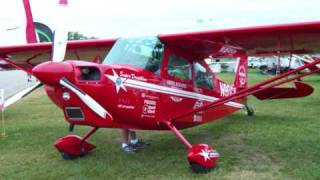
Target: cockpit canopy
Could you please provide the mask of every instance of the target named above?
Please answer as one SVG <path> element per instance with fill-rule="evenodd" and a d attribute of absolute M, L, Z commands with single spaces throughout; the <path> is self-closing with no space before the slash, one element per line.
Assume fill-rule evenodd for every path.
<path fill-rule="evenodd" d="M 104 60 L 102 64 L 120 64 L 131 65 L 139 67 L 160 75 L 160 68 L 162 57 L 164 50 L 164 46 L 157 37 L 145 37 L 143 38 L 120 38 L 114 45 Z"/>

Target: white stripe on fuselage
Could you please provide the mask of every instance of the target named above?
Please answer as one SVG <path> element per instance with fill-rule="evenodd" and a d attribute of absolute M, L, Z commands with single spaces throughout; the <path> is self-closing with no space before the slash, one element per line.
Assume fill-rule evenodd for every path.
<path fill-rule="evenodd" d="M 178 89 L 162 86 L 150 83 L 139 81 L 131 79 L 126 79 L 122 82 L 124 86 L 139 89 L 149 90 L 155 92 L 156 92 L 173 95 L 182 97 L 189 98 L 206 101 L 211 102 L 218 100 L 220 98 L 217 98 L 196 93 Z M 226 105 L 237 108 L 243 108 L 246 107 L 242 104 L 234 102 L 228 102 L 224 104 Z"/>

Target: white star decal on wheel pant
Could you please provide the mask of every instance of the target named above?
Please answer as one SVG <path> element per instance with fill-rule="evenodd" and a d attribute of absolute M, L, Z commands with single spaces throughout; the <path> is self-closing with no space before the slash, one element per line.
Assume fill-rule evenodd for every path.
<path fill-rule="evenodd" d="M 204 159 L 206 163 L 207 160 L 211 160 L 211 158 L 209 156 L 209 152 L 205 150 L 200 150 L 202 151 L 198 154 L 201 155 Z"/>
<path fill-rule="evenodd" d="M 198 154 L 202 156 L 204 159 L 206 163 L 207 160 L 211 160 L 211 158 L 218 157 L 219 157 L 219 153 L 215 152 L 217 151 L 209 150 L 201 150 L 200 154 L 199 152 Z"/>

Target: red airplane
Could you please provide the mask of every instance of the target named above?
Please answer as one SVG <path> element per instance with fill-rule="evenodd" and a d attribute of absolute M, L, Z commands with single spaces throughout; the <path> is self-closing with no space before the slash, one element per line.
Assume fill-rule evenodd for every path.
<path fill-rule="evenodd" d="M 57 140 L 54 144 L 58 151 L 62 153 L 63 157 L 74 157 L 86 155 L 96 147 L 86 140 L 100 128 L 119 128 L 139 130 L 165 130 L 173 132 L 188 150 L 187 159 L 192 169 L 196 172 L 207 172 L 217 165 L 219 154 L 208 144 L 192 144 L 181 134 L 179 130 L 193 127 L 214 121 L 229 115 L 234 112 L 243 109 L 252 115 L 253 111 L 247 106 L 246 97 L 252 95 L 262 100 L 304 97 L 310 95 L 313 91 L 312 86 L 296 80 L 320 71 L 320 69 L 314 69 L 308 72 L 303 71 L 320 63 L 320 59 L 315 57 L 311 63 L 248 87 L 248 56 L 281 55 L 288 53 L 299 54 L 312 54 L 320 52 L 320 22 L 301 23 L 264 26 L 175 34 L 153 36 L 147 37 L 76 41 L 66 42 L 66 49 L 63 40 L 55 38 L 54 43 L 38 43 L 33 27 L 27 29 L 27 37 L 29 44 L 21 45 L 0 47 L 0 58 L 17 68 L 21 69 L 35 76 L 40 82 L 33 87 L 12 98 L 9 103 L 4 103 L 6 107 L 43 84 L 46 92 L 50 98 L 63 112 L 66 120 L 72 129 L 75 125 L 93 127 L 84 136 L 68 135 Z M 204 59 L 208 57 L 232 57 L 237 59 L 237 66 L 233 83 L 228 84 L 220 79 L 211 70 Z M 285 88 L 279 86 L 289 82 L 294 82 L 295 87 Z M 103 60 L 101 64 L 91 62 Z M 28 1 L 24 0 L 27 8 Z"/>

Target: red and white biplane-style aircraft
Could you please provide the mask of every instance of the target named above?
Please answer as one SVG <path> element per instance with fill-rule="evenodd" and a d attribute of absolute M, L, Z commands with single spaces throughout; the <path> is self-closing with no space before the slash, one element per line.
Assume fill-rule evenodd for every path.
<path fill-rule="evenodd" d="M 192 145 L 178 130 L 189 128 L 214 121 L 242 109 L 246 109 L 250 115 L 253 110 L 246 105 L 246 97 L 252 95 L 262 100 L 304 97 L 313 93 L 313 88 L 309 85 L 296 80 L 315 73 L 320 72 L 320 68 L 314 68 L 320 63 L 320 59 L 314 58 L 310 63 L 298 68 L 248 87 L 248 69 L 247 64 L 248 56 L 278 55 L 289 54 L 309 54 L 320 53 L 320 22 L 301 23 L 218 30 L 146 37 L 97 40 L 69 41 L 63 47 L 64 41 L 56 37 L 53 43 L 38 43 L 35 33 L 28 0 L 24 0 L 28 16 L 27 39 L 30 44 L 0 47 L 0 59 L 35 76 L 40 81 L 35 86 L 11 98 L 5 103 L 6 107 L 38 87 L 44 85 L 45 90 L 52 101 L 64 112 L 65 119 L 72 127 L 76 125 L 91 126 L 91 130 L 82 137 L 71 135 L 63 137 L 56 141 L 54 145 L 65 157 L 73 157 L 85 155 L 96 147 L 86 140 L 99 128 L 120 128 L 140 130 L 168 130 L 172 132 L 181 140 L 188 150 L 187 158 L 192 169 L 197 172 L 206 172 L 217 165 L 218 153 L 208 144 L 198 144 Z M 212 72 L 204 59 L 208 57 L 232 57 L 237 59 L 237 66 L 233 83 L 228 84 L 220 79 Z M 278 86 L 290 82 L 294 82 L 295 87 L 287 88 Z"/>

